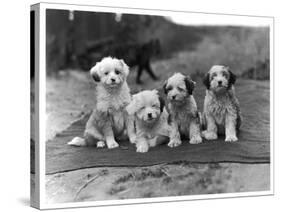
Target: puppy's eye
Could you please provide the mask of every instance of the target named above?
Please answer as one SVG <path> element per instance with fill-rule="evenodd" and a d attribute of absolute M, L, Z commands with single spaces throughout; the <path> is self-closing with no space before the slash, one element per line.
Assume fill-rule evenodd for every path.
<path fill-rule="evenodd" d="M 119 70 L 115 70 L 115 74 L 118 75 L 120 74 L 120 71 Z"/>
<path fill-rule="evenodd" d="M 224 72 L 222 72 L 222 74 L 225 78 L 227 75 L 227 74 L 224 70 Z"/>
<path fill-rule="evenodd" d="M 166 89 L 168 93 L 170 90 L 172 90 L 172 87 L 170 86 L 169 85 Z"/>
<path fill-rule="evenodd" d="M 153 104 L 152 107 L 158 108 L 158 105 L 157 104 Z"/>
<path fill-rule="evenodd" d="M 144 110 L 145 108 L 146 107 L 141 107 L 140 110 Z"/>
<path fill-rule="evenodd" d="M 211 77 L 212 79 L 216 77 L 218 75 L 215 73 L 213 73 Z"/>
<path fill-rule="evenodd" d="M 110 73 L 108 72 L 103 73 L 106 75 L 107 75 Z"/>
<path fill-rule="evenodd" d="M 176 88 L 181 92 L 185 91 L 184 90 L 184 89 L 180 87 Z"/>

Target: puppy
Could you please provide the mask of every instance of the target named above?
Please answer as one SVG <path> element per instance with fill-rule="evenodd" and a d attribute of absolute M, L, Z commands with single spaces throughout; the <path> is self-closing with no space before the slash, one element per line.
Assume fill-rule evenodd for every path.
<path fill-rule="evenodd" d="M 158 95 L 158 90 L 146 90 L 133 95 L 131 103 L 126 108 L 129 114 L 135 116 L 136 135 L 136 144 L 137 152 L 148 152 L 149 148 L 157 145 L 157 139 L 163 136 L 168 137 L 170 140 L 168 144 L 169 147 L 175 147 L 181 144 L 180 136 L 178 130 L 173 125 L 168 123 L 168 113 L 164 107 L 165 103 L 163 99 Z"/>
<path fill-rule="evenodd" d="M 194 88 L 196 84 L 189 76 L 185 76 L 180 73 L 176 73 L 166 81 L 163 86 L 164 92 L 167 96 L 168 102 L 168 110 L 170 114 L 172 119 L 172 123 L 174 123 L 176 128 L 178 128 L 181 136 L 189 139 L 190 144 L 197 144 L 202 142 L 200 131 L 200 121 L 199 114 L 195 100 L 192 94 Z"/>
<path fill-rule="evenodd" d="M 133 121 L 127 113 L 125 108 L 131 101 L 130 89 L 127 84 L 126 79 L 129 73 L 129 68 L 123 61 L 115 58 L 107 57 L 98 62 L 90 71 L 90 74 L 97 85 L 96 88 L 96 105 L 86 125 L 83 138 L 76 137 L 67 144 L 77 146 L 96 145 L 102 147 L 106 144 L 108 148 L 115 148 L 119 146 L 115 139 L 117 137 L 122 135 L 126 131 L 131 142 L 134 142 L 135 137 L 134 130 Z"/>
<path fill-rule="evenodd" d="M 207 129 L 201 133 L 208 140 L 213 140 L 218 138 L 218 134 L 225 134 L 225 142 L 234 142 L 238 140 L 237 135 L 237 131 L 241 124 L 241 116 L 239 104 L 238 100 L 235 95 L 234 84 L 236 80 L 236 76 L 230 71 L 229 67 L 224 66 L 220 65 L 214 65 L 209 71 L 206 75 L 203 81 L 207 89 L 206 94 L 204 101 L 204 109 L 203 118 L 206 124 Z"/>

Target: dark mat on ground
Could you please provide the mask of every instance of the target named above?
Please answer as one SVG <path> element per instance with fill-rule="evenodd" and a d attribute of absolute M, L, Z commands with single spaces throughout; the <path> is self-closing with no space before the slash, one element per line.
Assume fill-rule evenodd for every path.
<path fill-rule="evenodd" d="M 270 131 L 269 82 L 258 83 L 254 81 L 242 81 L 237 86 L 236 92 L 241 105 L 241 109 L 243 114 L 243 122 L 239 136 L 239 141 L 234 143 L 224 142 L 224 138 L 222 137 L 215 141 L 206 141 L 197 145 L 191 145 L 185 140 L 181 146 L 174 148 L 170 148 L 164 144 L 150 149 L 148 153 L 136 153 L 135 146 L 126 141 L 119 141 L 120 147 L 115 149 L 99 149 L 92 147 L 78 147 L 68 146 L 66 143 L 76 136 L 82 136 L 85 124 L 88 120 L 89 114 L 84 116 L 83 118 L 71 124 L 72 125 L 62 132 L 57 134 L 55 138 L 46 143 L 46 174 L 50 174 L 55 173 L 93 167 L 146 166 L 165 163 L 188 162 L 208 163 L 217 162 L 254 163 L 270 163 Z M 196 90 L 195 95 L 198 105 L 202 107 L 205 92 L 202 85 Z"/>

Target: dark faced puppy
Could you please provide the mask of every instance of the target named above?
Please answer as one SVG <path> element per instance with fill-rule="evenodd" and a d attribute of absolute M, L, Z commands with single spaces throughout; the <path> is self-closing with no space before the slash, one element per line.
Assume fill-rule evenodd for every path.
<path fill-rule="evenodd" d="M 228 67 L 221 65 L 214 65 L 209 71 L 206 75 L 203 81 L 207 89 L 206 94 L 204 101 L 204 121 L 206 124 L 206 130 L 201 133 L 208 140 L 214 140 L 218 138 L 218 133 L 226 135 L 225 141 L 229 142 L 233 142 L 238 140 L 237 135 L 237 129 L 239 129 L 241 122 L 241 117 L 239 103 L 237 98 L 235 94 L 234 85 L 236 80 L 236 76 L 232 73 Z"/>
<path fill-rule="evenodd" d="M 207 89 L 210 90 L 214 91 L 216 93 L 222 93 L 232 88 L 232 85 L 234 85 L 236 81 L 236 75 L 235 75 L 230 71 L 229 67 L 224 66 L 220 65 L 214 65 L 210 70 L 205 76 L 203 80 L 203 82 Z"/>
<path fill-rule="evenodd" d="M 189 76 L 185 76 L 180 73 L 176 73 L 165 82 L 163 86 L 164 93 L 167 95 L 167 99 L 175 103 L 180 103 L 181 101 L 185 101 L 189 96 L 193 94 L 193 91 L 196 84 Z"/>
<path fill-rule="evenodd" d="M 197 107 L 195 100 L 193 97 L 193 91 L 196 83 L 188 76 L 186 76 L 180 73 L 177 73 L 170 77 L 164 85 L 163 88 L 167 96 L 169 112 L 172 117 L 172 121 L 176 126 L 179 130 L 181 135 L 190 139 L 190 143 L 194 144 L 201 143 L 202 139 L 200 135 L 200 122 L 198 114 Z"/>

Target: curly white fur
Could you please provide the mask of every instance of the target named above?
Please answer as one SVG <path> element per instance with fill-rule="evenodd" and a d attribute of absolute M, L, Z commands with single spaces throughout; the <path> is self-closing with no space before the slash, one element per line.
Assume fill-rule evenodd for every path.
<path fill-rule="evenodd" d="M 131 101 L 130 89 L 127 84 L 126 79 L 129 73 L 129 69 L 123 60 L 119 60 L 115 58 L 107 57 L 102 60 L 103 61 L 97 63 L 90 71 L 90 73 L 97 85 L 96 90 L 96 99 L 97 99 L 95 107 L 86 125 L 86 128 L 84 134 L 84 138 L 79 138 L 77 137 L 68 143 L 69 145 L 82 146 L 89 145 L 93 143 L 97 145 L 97 147 L 103 147 L 105 141 L 108 148 L 114 148 L 119 146 L 115 139 L 117 137 L 127 132 L 128 135 L 131 142 L 134 142 L 136 136 L 135 133 L 133 123 L 133 118 L 128 115 L 125 108 Z"/>
<path fill-rule="evenodd" d="M 181 144 L 180 136 L 178 130 L 173 125 L 169 125 L 168 120 L 168 113 L 164 106 L 164 102 L 160 98 L 157 90 L 147 90 L 138 93 L 134 95 L 131 103 L 126 107 L 128 113 L 135 116 L 136 130 L 136 144 L 137 152 L 148 152 L 149 148 L 157 145 L 157 138 L 161 136 L 165 136 L 171 138 L 167 146 L 173 147 L 177 146 Z"/>
<path fill-rule="evenodd" d="M 218 138 L 218 133 L 225 134 L 225 142 L 234 142 L 238 140 L 237 135 L 237 131 L 241 124 L 241 117 L 239 103 L 237 98 L 235 94 L 235 90 L 233 84 L 235 83 L 236 79 L 235 75 L 230 71 L 228 67 L 217 65 L 212 67 L 205 77 L 204 83 L 207 87 L 206 94 L 204 101 L 204 122 L 205 120 L 207 129 L 201 133 L 208 140 L 213 140 Z"/>
<path fill-rule="evenodd" d="M 163 87 L 164 91 L 167 95 L 168 103 L 168 108 L 172 118 L 172 123 L 175 124 L 175 127 L 178 128 L 181 135 L 189 138 L 189 142 L 192 144 L 197 144 L 202 142 L 200 131 L 200 123 L 199 114 L 196 102 L 192 94 L 194 87 L 196 83 L 191 80 L 190 77 L 184 75 L 180 73 L 176 73 L 171 77 L 166 82 Z"/>

